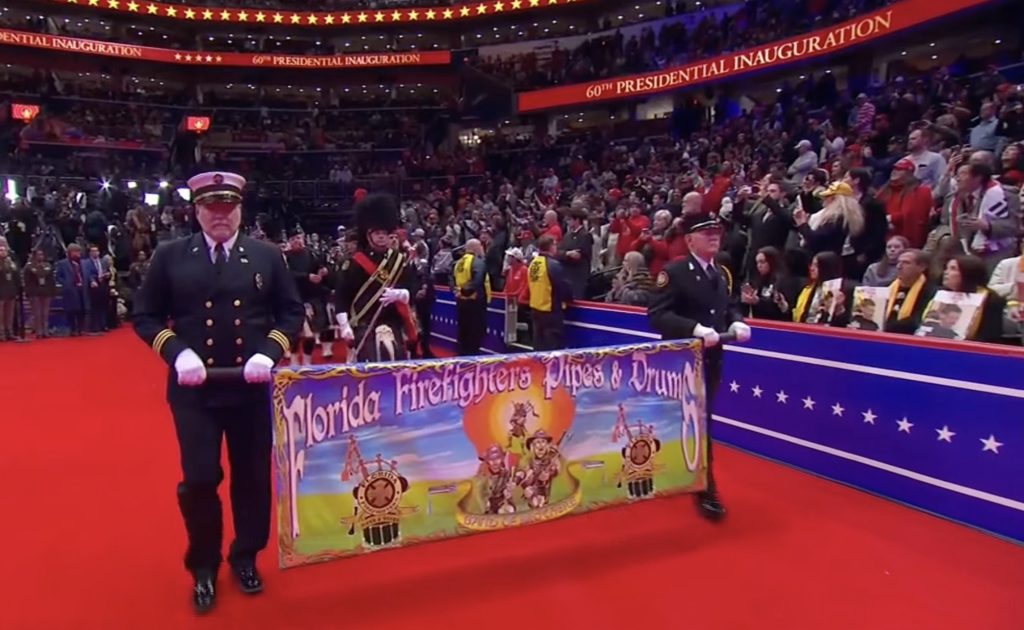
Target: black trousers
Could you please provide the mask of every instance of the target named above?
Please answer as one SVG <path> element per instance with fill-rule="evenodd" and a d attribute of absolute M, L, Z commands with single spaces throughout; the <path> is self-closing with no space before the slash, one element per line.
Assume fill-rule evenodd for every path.
<path fill-rule="evenodd" d="M 223 519 L 218 487 L 224 476 L 221 464 L 221 439 L 226 438 L 229 464 L 231 469 L 230 486 L 231 506 L 236 537 L 231 546 L 228 559 L 234 565 L 254 564 L 257 553 L 266 547 L 270 533 L 272 421 L 269 402 L 265 396 L 255 396 L 255 400 L 235 406 L 208 406 L 178 402 L 171 405 L 179 445 L 183 480 L 178 485 L 178 502 L 188 535 L 188 546 L 185 557 L 185 567 L 192 572 L 218 569 L 222 559 Z"/>
<path fill-rule="evenodd" d="M 485 301 L 477 299 L 465 300 L 459 299 L 456 306 L 457 320 L 457 355 L 462 356 L 475 356 L 481 354 L 481 348 L 486 332 L 487 305 Z"/>
<path fill-rule="evenodd" d="M 420 326 L 419 347 L 420 357 L 425 358 L 433 358 L 433 353 L 430 345 L 432 340 L 431 332 L 432 328 L 431 315 L 431 306 L 432 300 L 426 300 L 416 301 L 415 307 L 416 315 Z"/>
<path fill-rule="evenodd" d="M 563 312 L 544 312 L 533 310 L 533 348 L 537 351 L 545 351 L 565 349 L 565 329 Z"/>
<path fill-rule="evenodd" d="M 74 311 L 67 311 L 66 316 L 70 335 L 81 335 L 84 331 L 86 315 L 86 311 L 76 310 Z"/>
<path fill-rule="evenodd" d="M 102 332 L 108 329 L 107 323 L 109 303 L 109 289 L 103 285 L 94 289 L 90 287 L 88 314 L 88 332 Z"/>
<path fill-rule="evenodd" d="M 706 407 L 708 411 L 708 416 L 706 420 L 707 450 L 707 493 L 717 493 L 717 486 L 714 475 L 713 456 L 714 450 L 713 446 L 712 429 L 713 421 L 711 416 L 714 412 L 714 403 L 721 380 L 723 351 L 720 346 L 705 350 L 704 360 L 706 391 Z"/>

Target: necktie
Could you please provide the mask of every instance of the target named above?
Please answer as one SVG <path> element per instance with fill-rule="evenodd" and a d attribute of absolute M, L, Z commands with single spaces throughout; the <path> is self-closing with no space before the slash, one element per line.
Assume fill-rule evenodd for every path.
<path fill-rule="evenodd" d="M 227 256 L 223 243 L 217 243 L 214 249 L 214 259 L 215 267 L 219 270 L 226 264 Z"/>
<path fill-rule="evenodd" d="M 709 264 L 705 269 L 706 274 L 710 282 L 713 289 L 717 290 L 719 287 L 719 281 L 720 277 L 718 272 L 713 264 Z"/>

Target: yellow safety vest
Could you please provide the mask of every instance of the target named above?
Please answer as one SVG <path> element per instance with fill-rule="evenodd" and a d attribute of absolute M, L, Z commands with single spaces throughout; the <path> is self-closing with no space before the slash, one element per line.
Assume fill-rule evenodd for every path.
<path fill-rule="evenodd" d="M 465 253 L 456 264 L 454 271 L 454 277 L 456 293 L 456 298 L 462 298 L 462 288 L 468 284 L 472 277 L 472 271 L 473 263 L 475 258 L 473 254 Z M 491 298 L 491 286 L 489 276 L 485 273 L 484 278 L 484 282 L 487 301 L 489 302 Z M 476 297 L 474 293 L 474 295 L 464 299 L 472 299 Z"/>
<path fill-rule="evenodd" d="M 532 310 L 542 312 L 549 312 L 553 311 L 552 287 L 548 273 L 548 264 L 547 257 L 542 255 L 536 255 L 530 263 L 528 269 L 528 283 L 530 294 L 530 306 Z"/>

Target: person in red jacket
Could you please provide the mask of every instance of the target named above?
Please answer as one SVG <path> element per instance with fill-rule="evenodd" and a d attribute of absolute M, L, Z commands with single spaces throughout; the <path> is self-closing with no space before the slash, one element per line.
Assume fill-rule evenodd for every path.
<path fill-rule="evenodd" d="M 632 249 L 645 254 L 649 261 L 648 266 L 652 276 L 656 278 L 666 263 L 688 254 L 688 249 L 680 229 L 682 219 L 678 218 L 673 221 L 670 212 L 666 210 L 659 210 L 655 215 L 653 229 L 642 232 L 640 237 L 634 241 Z M 645 249 L 649 247 L 650 251 L 648 256 Z"/>
<path fill-rule="evenodd" d="M 520 305 L 524 304 L 528 304 L 529 298 L 528 294 L 527 267 L 523 253 L 519 248 L 511 248 L 506 251 L 504 277 L 505 277 L 504 292 L 509 295 L 514 295 Z"/>
<path fill-rule="evenodd" d="M 919 182 L 913 174 L 917 166 L 910 160 L 905 158 L 898 161 L 894 166 L 888 183 L 880 190 L 878 198 L 885 205 L 890 227 L 888 237 L 903 236 L 908 240 L 912 248 L 919 249 L 924 247 L 928 235 L 930 218 L 933 207 L 932 193 L 929 187 Z"/>
<path fill-rule="evenodd" d="M 650 219 L 642 213 L 641 207 L 637 202 L 630 205 L 628 213 L 621 208 L 617 211 L 609 229 L 609 233 L 618 234 L 618 238 L 616 246 L 616 260 L 621 261 L 627 252 L 632 251 L 634 242 L 641 236 L 644 231 L 650 228 Z"/>

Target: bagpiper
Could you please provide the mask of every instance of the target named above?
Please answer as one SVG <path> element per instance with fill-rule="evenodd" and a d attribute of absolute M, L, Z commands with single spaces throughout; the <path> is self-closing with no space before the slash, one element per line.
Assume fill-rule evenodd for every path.
<path fill-rule="evenodd" d="M 390 195 L 374 194 L 363 197 L 356 205 L 357 237 L 357 251 L 343 264 L 340 281 L 336 291 L 336 318 L 341 338 L 355 345 L 349 356 L 356 361 L 385 361 L 406 359 L 417 341 L 417 325 L 410 306 L 410 294 L 416 283 L 415 268 L 406 251 L 399 246 L 396 236 L 400 221 L 397 201 Z"/>

